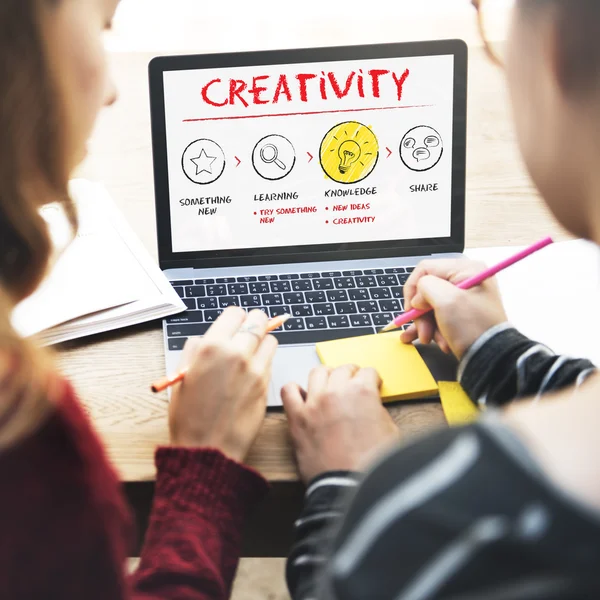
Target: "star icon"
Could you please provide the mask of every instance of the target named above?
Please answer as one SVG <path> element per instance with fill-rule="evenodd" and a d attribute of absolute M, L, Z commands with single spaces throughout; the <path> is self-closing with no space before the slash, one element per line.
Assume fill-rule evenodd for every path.
<path fill-rule="evenodd" d="M 196 167 L 196 176 L 197 176 L 205 172 L 211 175 L 213 174 L 211 167 L 213 163 L 218 159 L 215 157 L 209 156 L 203 147 L 199 156 L 195 158 L 190 159 Z"/>
<path fill-rule="evenodd" d="M 184 151 L 182 156 L 181 165 L 185 177 L 193 183 L 199 185 L 205 185 L 210 184 L 218 180 L 224 172 L 226 161 L 224 152 L 220 145 L 213 140 L 205 138 L 201 138 L 194 141 L 187 146 Z"/>

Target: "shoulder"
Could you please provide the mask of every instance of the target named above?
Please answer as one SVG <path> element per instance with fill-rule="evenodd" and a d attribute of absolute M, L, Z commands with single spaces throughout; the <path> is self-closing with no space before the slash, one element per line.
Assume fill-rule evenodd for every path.
<path fill-rule="evenodd" d="M 391 452 L 380 460 L 365 477 L 353 500 L 344 528 L 349 530 L 377 511 L 388 514 L 392 520 L 405 516 L 415 515 L 414 511 L 425 513 L 440 510 L 459 522 L 463 519 L 472 519 L 491 510 L 501 510 L 518 511 L 523 502 L 535 494 L 536 482 L 507 449 L 482 424 L 474 424 L 465 427 L 445 429 L 417 440 Z M 505 489 L 512 489 L 509 505 L 503 500 Z"/>
<path fill-rule="evenodd" d="M 594 375 L 581 387 L 556 393 L 539 403 L 523 402 L 511 408 L 506 415 L 506 426 L 514 430 L 527 446 L 534 460 L 539 466 L 539 475 L 542 481 L 555 489 L 568 500 L 581 504 L 594 512 L 597 519 L 600 515 L 600 471 L 597 464 L 598 438 L 597 426 L 600 409 L 598 405 L 598 398 L 600 394 L 600 375 Z"/>

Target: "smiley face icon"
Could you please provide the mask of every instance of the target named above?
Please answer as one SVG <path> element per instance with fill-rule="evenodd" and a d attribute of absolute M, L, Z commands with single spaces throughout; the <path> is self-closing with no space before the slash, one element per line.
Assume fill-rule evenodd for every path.
<path fill-rule="evenodd" d="M 426 171 L 434 167 L 439 161 L 443 153 L 443 141 L 441 136 L 434 128 L 427 126 L 418 126 L 407 132 L 403 138 L 400 145 L 400 156 L 406 167 L 413 171 L 421 172 Z"/>

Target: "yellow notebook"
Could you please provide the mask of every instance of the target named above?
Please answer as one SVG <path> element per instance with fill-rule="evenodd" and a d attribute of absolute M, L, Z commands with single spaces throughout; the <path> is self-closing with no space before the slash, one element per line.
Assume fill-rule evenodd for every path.
<path fill-rule="evenodd" d="M 467 424 L 477 419 L 479 415 L 480 411 L 466 394 L 461 385 L 457 382 L 443 382 L 439 381 L 439 392 L 443 410 L 449 425 L 456 426 Z"/>
<path fill-rule="evenodd" d="M 316 345 L 318 356 L 323 364 L 334 368 L 346 364 L 354 364 L 364 368 L 371 367 L 377 370 L 383 381 L 381 393 L 383 402 L 423 398 L 437 395 L 438 387 L 427 366 L 414 346 L 400 342 L 399 334 L 390 333 L 352 338 L 320 343 Z"/>

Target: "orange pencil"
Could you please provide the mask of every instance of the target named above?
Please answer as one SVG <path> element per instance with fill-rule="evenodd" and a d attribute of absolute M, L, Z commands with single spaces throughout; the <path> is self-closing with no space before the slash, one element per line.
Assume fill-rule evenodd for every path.
<path fill-rule="evenodd" d="M 151 385 L 152 392 L 157 393 L 161 392 L 173 385 L 180 382 L 184 379 L 187 369 L 185 369 L 172 376 L 168 376 L 158 381 Z M 280 327 L 292 316 L 288 314 L 284 314 L 270 320 L 267 327 L 267 332 L 271 332 L 274 331 Z"/>

